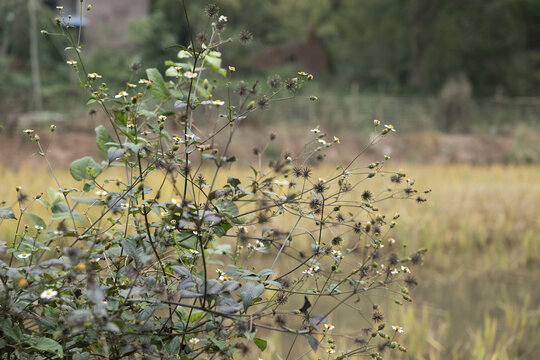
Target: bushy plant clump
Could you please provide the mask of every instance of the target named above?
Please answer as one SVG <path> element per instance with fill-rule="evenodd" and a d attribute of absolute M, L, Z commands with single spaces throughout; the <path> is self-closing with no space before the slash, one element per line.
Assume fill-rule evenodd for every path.
<path fill-rule="evenodd" d="M 81 46 L 68 29 L 70 19 L 58 16 L 58 33 L 70 42 L 67 62 L 90 95 L 89 103 L 102 109 L 110 123 L 96 127 L 96 142 L 106 159 L 99 162 L 89 156 L 74 161 L 69 168 L 79 187 L 62 187 L 29 198 L 17 187 L 18 204 L 0 209 L 2 222 L 16 222 L 15 238 L 0 243 L 3 254 L 0 266 L 0 350 L 3 359 L 92 358 L 196 359 L 237 358 L 251 352 L 251 358 L 264 357 L 267 346 L 279 352 L 272 333 L 281 333 L 288 344 L 280 358 L 296 358 L 313 352 L 338 359 L 367 355 L 380 360 L 385 349 L 405 352 L 399 325 L 385 325 L 384 308 L 371 300 L 386 296 L 399 305 L 411 301 L 408 287 L 417 284 L 408 266 L 421 262 L 423 249 L 411 253 L 389 235 L 397 225 L 400 214 L 383 214 L 378 203 L 391 199 L 424 200 L 404 173 L 384 171 L 389 156 L 364 166 L 359 165 L 360 152 L 323 179 L 315 175 L 309 161 L 340 142 L 338 137 L 330 137 L 318 127 L 311 129 L 312 138 L 299 154 L 287 154 L 263 167 L 265 148 L 255 151 L 259 161 L 251 166 L 251 176 L 234 176 L 244 164 L 232 166 L 238 159 L 229 150 L 237 129 L 255 112 L 292 97 L 314 102 L 318 98 L 301 94 L 313 75 L 301 71 L 290 79 L 270 78 L 267 86 L 236 81 L 236 68 L 222 65 L 220 49 L 230 40 L 223 37 L 228 20 L 215 5 L 208 5 L 209 28 L 185 46 L 173 46 L 178 58 L 167 62 L 165 74 L 152 67 L 140 78 L 137 65 L 125 88 L 111 91 L 98 73 L 85 67 Z M 370 146 L 395 130 L 374 120 L 375 134 Z M 25 130 L 48 165 L 47 155 L 35 130 Z M 29 210 L 42 206 L 51 217 L 44 219 Z"/>

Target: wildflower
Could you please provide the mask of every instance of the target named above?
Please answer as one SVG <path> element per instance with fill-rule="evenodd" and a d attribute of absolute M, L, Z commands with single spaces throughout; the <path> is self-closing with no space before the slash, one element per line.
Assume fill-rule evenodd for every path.
<path fill-rule="evenodd" d="M 327 143 L 324 139 L 320 139 L 316 140 L 321 144 L 324 145 L 328 144 Z"/>
<path fill-rule="evenodd" d="M 335 327 L 335 326 L 331 324 L 325 323 L 324 326 L 325 329 L 329 331 L 333 330 Z"/>
<path fill-rule="evenodd" d="M 399 273 L 399 271 L 398 270 L 394 268 L 395 269 L 392 269 L 390 273 L 394 275 Z"/>
<path fill-rule="evenodd" d="M 334 141 L 335 142 L 339 144 L 340 143 L 340 139 L 337 137 L 335 136 L 333 137 Z"/>
<path fill-rule="evenodd" d="M 16 191 L 18 192 L 22 190 L 22 186 L 16 186 Z"/>
<path fill-rule="evenodd" d="M 25 259 L 31 256 L 31 254 L 27 253 L 22 253 L 16 256 L 19 258 L 24 259 Z"/>
<path fill-rule="evenodd" d="M 150 81 L 144 78 L 141 78 L 139 81 L 140 84 L 148 84 L 149 82 Z"/>
<path fill-rule="evenodd" d="M 50 289 L 44 291 L 40 294 L 40 298 L 46 300 L 48 300 L 54 298 L 58 293 L 57 291 Z"/>
<path fill-rule="evenodd" d="M 278 179 L 274 180 L 274 183 L 279 186 L 287 186 L 289 185 L 289 181 L 285 180 L 276 180 Z"/>
<path fill-rule="evenodd" d="M 310 270 L 303 270 L 302 274 L 306 275 L 313 276 L 313 272 Z"/>
<path fill-rule="evenodd" d="M 380 120 L 373 120 L 374 126 L 376 126 L 380 125 Z"/>
<path fill-rule="evenodd" d="M 244 233 L 248 233 L 248 227 L 246 226 L 238 226 L 239 232 Z"/>
<path fill-rule="evenodd" d="M 138 86 L 136 84 L 130 83 L 126 83 L 127 86 L 131 88 L 135 88 Z"/>
<path fill-rule="evenodd" d="M 199 253 L 198 251 L 193 249 L 189 249 L 190 253 L 193 255 L 198 255 Z"/>
<path fill-rule="evenodd" d="M 158 118 L 158 119 L 163 121 L 167 119 L 167 116 L 163 115 L 159 115 Z"/>
<path fill-rule="evenodd" d="M 200 341 L 199 339 L 195 337 L 195 338 L 190 339 L 189 342 L 194 345 L 198 343 Z"/>
<path fill-rule="evenodd" d="M 81 262 L 82 263 L 78 263 L 75 267 L 76 270 L 79 271 L 83 271 L 85 268 L 85 264 Z"/>
<path fill-rule="evenodd" d="M 94 193 L 99 196 L 103 196 L 107 195 L 107 191 L 99 190 Z"/>
<path fill-rule="evenodd" d="M 306 76 L 309 74 L 307 72 L 301 71 L 297 73 L 299 74 L 297 75 Z"/>
<path fill-rule="evenodd" d="M 314 75 L 310 74 L 307 76 L 307 80 L 310 81 L 313 79 L 313 76 Z"/>
<path fill-rule="evenodd" d="M 136 126 L 132 123 L 128 123 L 127 126 L 127 128 L 132 129 Z"/>
<path fill-rule="evenodd" d="M 313 273 L 317 273 L 320 269 L 321 268 L 317 265 L 312 265 L 310 269 Z"/>
<path fill-rule="evenodd" d="M 261 240 L 256 240 L 256 249 L 261 249 L 265 247 L 263 242 L 259 241 Z"/>
<path fill-rule="evenodd" d="M 339 250 L 332 250 L 331 253 L 333 256 L 339 260 L 342 260 L 343 259 L 343 255 L 341 251 Z"/>
<path fill-rule="evenodd" d="M 57 11 L 58 10 L 62 10 L 63 8 L 63 6 L 56 6 Z"/>
<path fill-rule="evenodd" d="M 69 60 L 65 62 L 70 65 L 74 65 L 77 64 L 77 61 L 73 60 Z"/>
<path fill-rule="evenodd" d="M 162 217 L 168 216 L 169 214 L 167 210 L 165 209 L 161 209 L 160 213 Z"/>
<path fill-rule="evenodd" d="M 191 57 L 191 55 L 188 51 L 182 50 L 178 53 L 178 58 L 187 58 Z"/>
<path fill-rule="evenodd" d="M 124 91 L 121 91 L 116 94 L 118 95 L 115 95 L 115 98 L 119 98 L 123 97 L 128 96 L 128 93 Z"/>
<path fill-rule="evenodd" d="M 41 30 L 40 33 L 43 35 L 47 35 L 48 33 L 49 32 L 45 30 Z"/>
<path fill-rule="evenodd" d="M 36 225 L 35 225 L 35 229 L 40 232 L 41 231 L 45 230 L 44 229 L 42 226 Z"/>
<path fill-rule="evenodd" d="M 401 270 L 405 272 L 409 273 L 411 272 L 409 268 L 405 266 L 401 266 Z"/>
<path fill-rule="evenodd" d="M 213 103 L 212 104 L 217 106 L 221 106 L 225 104 L 225 102 L 221 100 L 215 100 L 211 102 Z"/>
<path fill-rule="evenodd" d="M 389 239 L 388 237 L 388 243 L 391 245 L 395 244 L 396 240 L 395 239 L 390 237 Z"/>
<path fill-rule="evenodd" d="M 26 129 L 22 131 L 27 134 L 31 134 L 35 132 L 34 131 L 33 129 Z"/>
<path fill-rule="evenodd" d="M 399 333 L 403 333 L 404 332 L 403 328 L 397 325 L 392 325 L 392 329 L 397 332 Z"/>
<path fill-rule="evenodd" d="M 152 133 L 150 132 L 152 131 L 145 130 L 141 133 L 146 136 Z"/>
<path fill-rule="evenodd" d="M 18 280 L 18 286 L 21 288 L 25 287 L 28 283 L 26 279 L 24 278 L 22 278 Z"/>
<path fill-rule="evenodd" d="M 93 72 L 95 73 L 90 73 L 88 74 L 88 78 L 92 79 L 101 78 L 102 76 L 97 73 Z"/>
<path fill-rule="evenodd" d="M 86 10 L 89 11 L 92 9 L 93 5 L 94 4 L 90 4 L 88 5 Z"/>
<path fill-rule="evenodd" d="M 176 136 L 174 136 L 173 139 L 176 143 L 183 143 L 183 141 L 180 137 Z"/>
<path fill-rule="evenodd" d="M 56 130 L 56 125 L 55 124 L 51 124 L 50 127 L 50 131 L 53 132 Z"/>
<path fill-rule="evenodd" d="M 222 15 L 221 15 L 218 20 L 220 22 L 227 22 L 227 20 L 228 20 L 226 16 Z"/>
<path fill-rule="evenodd" d="M 194 73 L 189 71 L 187 71 L 184 73 L 184 77 L 188 78 L 189 79 L 196 78 L 197 76 L 198 75 Z"/>
<path fill-rule="evenodd" d="M 310 132 L 315 133 L 315 134 L 320 133 L 320 130 L 318 125 L 316 128 L 310 129 Z"/>
<path fill-rule="evenodd" d="M 335 345 L 332 345 L 331 347 L 327 349 L 327 353 L 332 354 L 336 352 L 335 347 Z"/>
<path fill-rule="evenodd" d="M 389 131 L 394 131 L 394 132 L 396 131 L 393 125 L 384 125 L 385 128 L 391 130 Z"/>
<path fill-rule="evenodd" d="M 313 101 L 317 101 L 318 99 L 318 97 L 316 96 L 310 96 L 310 100 Z"/>
<path fill-rule="evenodd" d="M 230 66 L 228 67 L 230 72 L 235 72 L 236 70 L 237 69 L 233 66 Z"/>

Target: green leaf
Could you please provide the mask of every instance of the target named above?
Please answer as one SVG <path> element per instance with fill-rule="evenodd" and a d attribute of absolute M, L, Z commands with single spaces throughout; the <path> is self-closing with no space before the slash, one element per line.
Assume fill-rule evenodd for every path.
<path fill-rule="evenodd" d="M 16 217 L 12 208 L 10 207 L 4 207 L 0 208 L 0 218 L 7 219 L 16 219 Z"/>
<path fill-rule="evenodd" d="M 80 159 L 73 161 L 70 166 L 70 172 L 73 178 L 79 181 L 84 179 L 91 180 L 95 179 L 101 172 L 101 168 L 91 157 L 87 156 Z"/>
<path fill-rule="evenodd" d="M 114 143 L 114 140 L 108 131 L 103 125 L 99 125 L 99 126 L 95 128 L 96 138 L 96 142 L 97 146 L 101 151 L 106 152 L 111 145 L 106 145 L 109 143 Z"/>
<path fill-rule="evenodd" d="M 244 305 L 244 310 L 246 310 L 253 302 L 257 298 L 263 293 L 265 288 L 263 284 L 258 284 L 254 282 L 247 282 L 242 289 L 240 296 Z"/>
<path fill-rule="evenodd" d="M 25 213 L 27 214 L 31 221 L 35 226 L 39 226 L 43 228 L 44 229 L 48 228 L 47 227 L 43 219 L 40 217 L 32 213 L 29 212 Z"/>
<path fill-rule="evenodd" d="M 306 335 L 306 338 L 310 346 L 314 352 L 316 352 L 318 348 L 319 343 L 317 339 L 310 335 Z"/>
<path fill-rule="evenodd" d="M 217 200 L 215 205 L 218 210 L 219 210 L 220 214 L 222 214 L 226 215 L 230 217 L 234 217 L 238 215 L 238 208 L 232 201 L 225 199 L 221 199 Z"/>
<path fill-rule="evenodd" d="M 105 204 L 105 202 L 99 198 L 95 197 L 72 197 L 71 199 L 75 202 L 90 205 L 101 205 Z"/>
<path fill-rule="evenodd" d="M 35 349 L 48 352 L 54 354 L 56 354 L 59 358 L 63 358 L 63 349 L 61 345 L 52 339 L 50 339 L 45 337 L 41 337 L 36 339 L 32 339 L 32 344 L 31 346 Z"/>
<path fill-rule="evenodd" d="M 266 349 L 267 345 L 267 341 L 259 338 L 254 338 L 254 342 L 261 351 L 264 351 Z"/>
<path fill-rule="evenodd" d="M 121 244 L 123 249 L 124 249 L 127 254 L 134 259 L 137 268 L 143 267 L 143 263 L 136 249 L 132 243 L 128 240 L 127 239 L 123 239 Z"/>
<path fill-rule="evenodd" d="M 170 95 L 169 91 L 161 74 L 158 69 L 154 68 L 150 68 L 146 70 L 146 72 L 149 80 L 152 80 L 151 93 L 156 97 L 160 99 L 166 99 Z"/>

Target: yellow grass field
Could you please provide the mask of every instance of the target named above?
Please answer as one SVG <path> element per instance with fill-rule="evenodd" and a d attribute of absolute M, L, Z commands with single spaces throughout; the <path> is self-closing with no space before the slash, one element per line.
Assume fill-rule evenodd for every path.
<path fill-rule="evenodd" d="M 449 165 L 421 165 L 394 164 L 390 162 L 387 167 L 394 170 L 403 169 L 409 177 L 416 179 L 418 189 L 429 188 L 433 190 L 427 203 L 420 205 L 413 201 L 398 201 L 383 204 L 388 210 L 399 211 L 402 217 L 393 234 L 396 239 L 407 242 L 411 250 L 421 247 L 429 248 L 423 266 L 415 268 L 419 285 L 412 292 L 414 302 L 398 309 L 402 311 L 388 316 L 405 327 L 403 343 L 407 344 L 408 352 L 401 357 L 409 359 L 489 359 L 493 360 L 516 359 L 537 359 L 540 343 L 540 290 L 538 283 L 540 266 L 540 167 L 512 167 L 502 166 L 480 167 Z M 16 172 L 9 169 L 1 169 L 0 198 L 17 211 L 15 186 L 22 186 L 24 193 L 31 197 L 41 192 L 46 193 L 48 187 L 57 187 L 51 174 L 45 169 L 32 169 L 23 166 Z M 0 239 L 7 241 L 13 237 L 15 223 L 4 221 L 0 226 Z M 56 173 L 63 188 L 75 185 L 69 172 Z M 333 168 L 315 168 L 314 177 L 330 172 Z M 31 211 L 40 214 L 40 204 L 31 205 Z M 279 345 L 272 350 L 283 353 Z M 349 328 L 352 334 L 360 329 Z M 385 358 L 399 355 L 393 352 Z M 245 177 L 251 174 L 244 170 Z"/>

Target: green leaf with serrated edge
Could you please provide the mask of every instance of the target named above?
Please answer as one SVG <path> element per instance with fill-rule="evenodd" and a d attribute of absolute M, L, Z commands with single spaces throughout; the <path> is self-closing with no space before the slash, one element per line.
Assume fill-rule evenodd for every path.
<path fill-rule="evenodd" d="M 34 226 L 38 226 L 44 228 L 42 229 L 46 229 L 46 225 L 43 219 L 40 217 L 32 213 L 28 212 L 26 212 L 26 213 L 30 219 Z"/>
<path fill-rule="evenodd" d="M 74 179 L 80 181 L 84 179 L 91 180 L 95 179 L 101 172 L 101 168 L 99 164 L 97 164 L 91 157 L 87 156 L 80 159 L 73 161 L 70 166 L 70 173 Z"/>
<path fill-rule="evenodd" d="M 267 345 L 267 341 L 259 338 L 254 338 L 254 342 L 258 348 L 262 351 L 264 351 L 266 349 Z"/>
<path fill-rule="evenodd" d="M 146 72 L 149 80 L 152 80 L 151 91 L 154 96 L 160 99 L 166 99 L 170 95 L 169 91 L 161 74 L 158 69 L 154 68 L 150 68 L 146 70 Z"/>
<path fill-rule="evenodd" d="M 253 302 L 257 298 L 263 293 L 265 288 L 263 284 L 258 284 L 254 282 L 247 282 L 242 289 L 240 296 L 244 305 L 244 310 L 246 310 Z"/>
<path fill-rule="evenodd" d="M 1 207 L 0 210 L 0 218 L 5 219 L 16 219 L 16 217 L 12 208 L 10 207 Z"/>
<path fill-rule="evenodd" d="M 109 143 L 114 143 L 114 140 L 108 131 L 103 125 L 99 125 L 99 126 L 95 128 L 96 138 L 96 142 L 97 146 L 101 151 L 106 152 L 110 145 L 106 145 Z"/>

